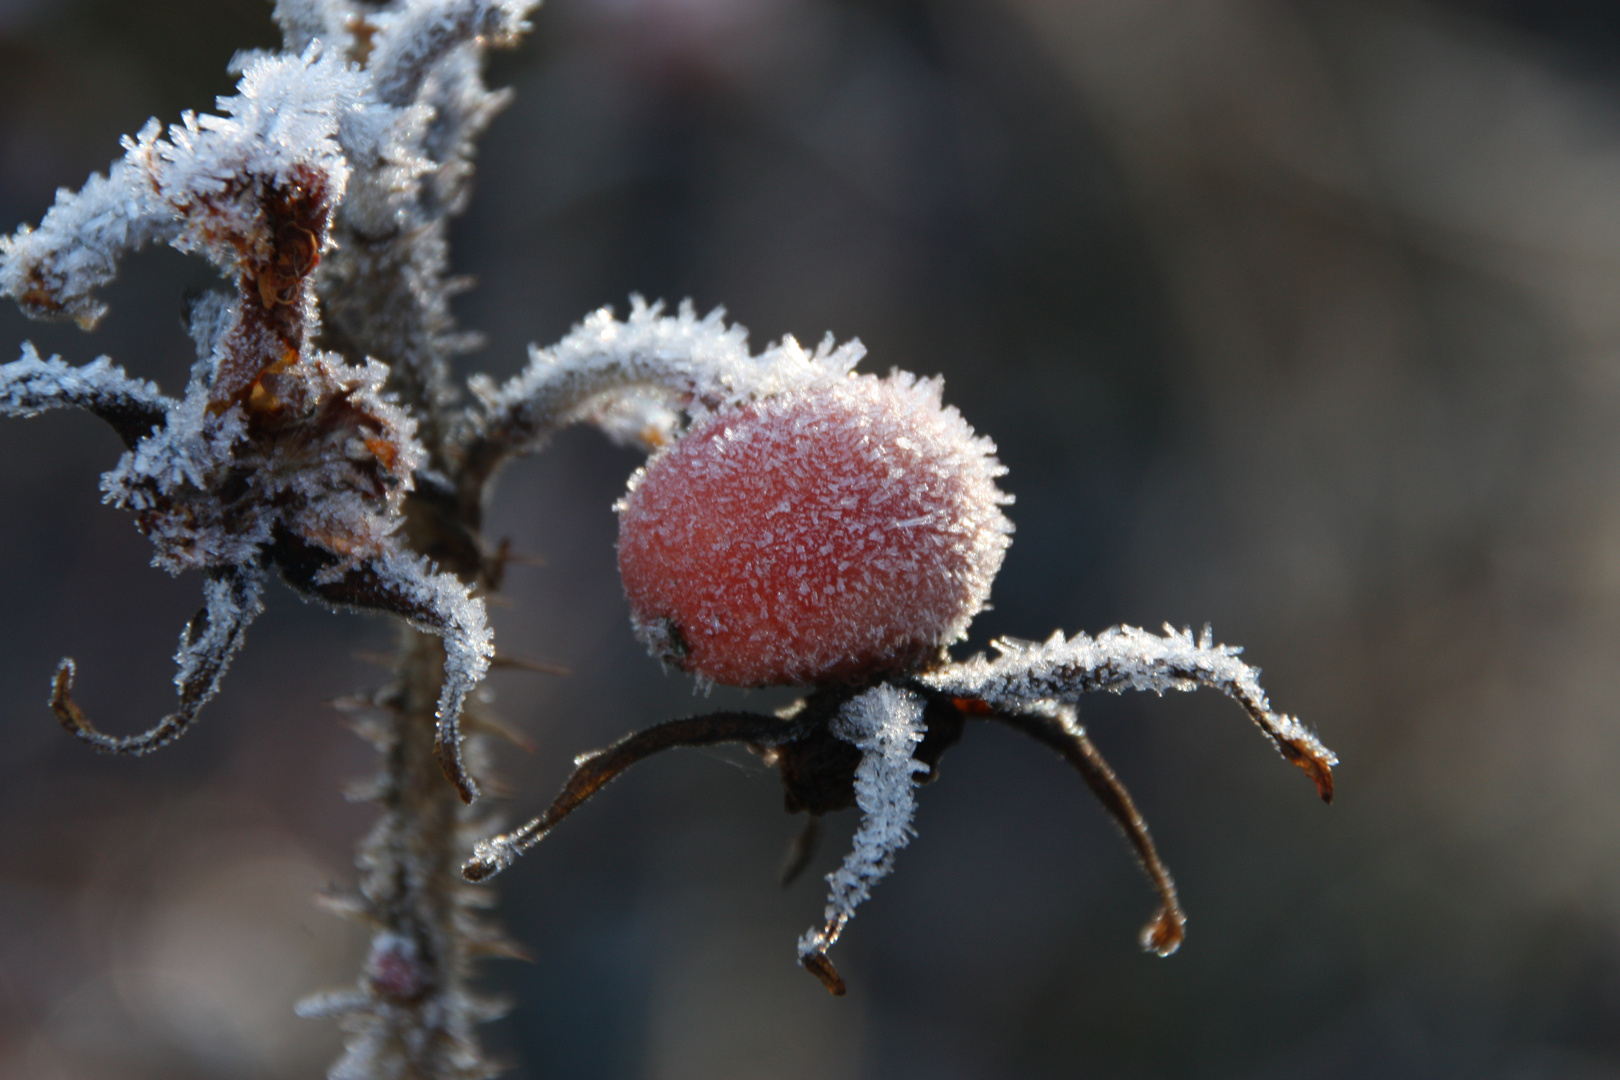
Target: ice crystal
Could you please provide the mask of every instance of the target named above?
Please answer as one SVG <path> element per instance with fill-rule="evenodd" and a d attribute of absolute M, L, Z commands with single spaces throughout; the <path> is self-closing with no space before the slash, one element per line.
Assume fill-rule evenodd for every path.
<path fill-rule="evenodd" d="M 73 319 L 88 329 L 107 310 L 97 291 L 113 279 L 123 256 L 156 242 L 208 259 L 228 289 L 192 303 L 188 325 L 199 356 L 183 394 L 171 398 L 103 358 L 79 368 L 24 346 L 19 360 L 0 368 L 0 417 L 79 407 L 112 425 L 128 451 L 101 479 L 104 501 L 132 513 L 163 570 L 202 572 L 204 608 L 183 632 L 176 658 L 177 709 L 135 736 L 106 735 L 87 720 L 72 697 L 73 661 L 61 663 L 50 706 L 69 731 L 102 751 L 139 755 L 179 737 L 210 698 L 263 602 L 264 581 L 272 570 L 303 595 L 337 606 L 389 612 L 433 639 L 407 634 L 399 683 L 375 697 L 381 720 L 364 724 L 386 756 L 372 793 L 385 813 L 361 852 L 362 893 L 342 909 L 376 927 L 371 963 L 354 991 L 325 998 L 354 1035 L 333 1077 L 484 1077 L 495 1072 L 479 1051 L 472 1027 L 495 1011 L 464 988 L 472 956 L 508 948 L 473 912 L 475 898 L 452 874 L 474 827 L 457 809 L 479 792 L 460 729 L 464 702 L 495 656 L 480 591 L 498 578 L 477 534 L 487 471 L 468 478 L 461 463 L 487 460 L 449 382 L 448 360 L 471 340 L 453 329 L 445 226 L 467 196 L 474 140 L 507 98 L 482 85 L 483 53 L 522 34 L 536 0 L 406 0 L 370 5 L 337 0 L 278 0 L 284 50 L 244 52 L 231 61 L 240 82 L 211 114 L 184 113 L 173 125 L 152 120 L 123 144 L 123 156 L 77 191 L 62 190 L 40 224 L 0 240 L 0 289 L 33 317 Z M 405 521 L 434 523 L 406 536 Z M 407 501 L 432 508 L 407 515 Z"/>
<path fill-rule="evenodd" d="M 992 643 L 999 655 L 994 660 L 980 654 L 962 663 L 944 665 L 919 675 L 917 681 L 931 689 L 1016 710 L 1047 702 L 1073 702 L 1086 692 L 1136 690 L 1157 692 L 1214 688 L 1237 701 L 1288 760 L 1307 772 L 1325 799 L 1332 794 L 1331 768 L 1338 760 L 1296 718 L 1274 712 L 1258 681 L 1258 671 L 1239 660 L 1240 648 L 1215 644 L 1209 626 L 1195 639 L 1190 629 L 1178 630 L 1166 623 L 1164 637 L 1130 626 L 1113 627 L 1092 638 L 1082 633 L 1069 640 L 1058 630 L 1042 644 L 1002 638 Z"/>
<path fill-rule="evenodd" d="M 48 360 L 41 360 L 32 343 L 23 343 L 21 359 L 0 367 L 0 416 L 29 417 L 58 408 L 79 408 L 106 420 L 131 446 L 151 431 L 174 404 L 153 383 L 129 377 L 105 355 L 85 366 L 76 369 L 54 355 Z"/>
<path fill-rule="evenodd" d="M 854 776 L 854 790 L 861 817 L 851 848 L 840 867 L 826 876 L 830 890 L 823 927 L 807 931 L 798 942 L 799 959 L 808 966 L 826 966 L 825 953 L 835 943 L 858 905 L 869 897 L 872 886 L 891 871 L 897 853 L 915 834 L 912 824 L 915 807 L 916 774 L 929 772 L 929 766 L 912 757 L 924 737 L 923 704 L 913 693 L 888 685 L 881 685 L 847 701 L 831 725 L 832 734 L 862 751 Z"/>
<path fill-rule="evenodd" d="M 153 241 L 165 241 L 183 250 L 202 252 L 228 274 L 245 260 L 270 258 L 276 241 L 262 205 L 266 189 L 285 189 L 319 181 L 328 200 L 339 201 L 349 170 L 335 137 L 340 115 L 363 93 L 364 77 L 314 42 L 299 56 L 257 57 L 244 72 L 236 95 L 218 99 L 219 115 L 186 113 L 178 126 L 149 121 L 136 137 L 124 139 L 125 157 L 77 192 L 62 190 L 39 226 L 0 241 L 0 289 L 34 315 L 71 317 L 88 328 L 107 310 L 93 291 L 114 278 L 120 256 Z"/>
<path fill-rule="evenodd" d="M 829 334 L 812 353 L 790 336 L 756 354 L 749 353 L 746 328 L 725 324 L 723 308 L 699 319 L 689 301 L 681 303 L 675 316 L 663 316 L 663 305 L 633 297 L 628 318 L 621 323 L 607 306 L 591 314 L 555 345 L 545 350 L 531 346 L 528 367 L 499 388 L 485 377 L 475 376 L 469 384 L 484 406 L 479 435 L 484 443 L 517 452 L 537 448 L 558 430 L 573 423 L 595 422 L 618 434 L 625 433 L 623 403 L 628 395 L 635 395 L 632 411 L 658 436 L 639 440 L 650 447 L 658 445 L 675 424 L 650 403 L 660 400 L 671 416 L 678 410 L 697 420 L 720 408 L 845 377 L 866 353 L 857 339 L 836 346 Z"/>
<path fill-rule="evenodd" d="M 716 682 L 743 686 L 816 682 L 909 668 L 958 639 L 983 605 L 1012 531 L 1000 507 L 1010 501 L 994 484 L 1003 470 L 988 439 L 978 438 L 956 410 L 940 406 L 941 382 L 897 373 L 887 378 L 849 377 L 799 387 L 714 413 L 633 477 L 620 511 L 619 562 L 637 633 L 667 663 Z"/>

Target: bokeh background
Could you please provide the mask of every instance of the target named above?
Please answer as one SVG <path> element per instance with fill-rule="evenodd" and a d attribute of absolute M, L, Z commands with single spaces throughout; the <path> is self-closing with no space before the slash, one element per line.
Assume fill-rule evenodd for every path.
<path fill-rule="evenodd" d="M 1311 722 L 1343 759 L 1337 804 L 1324 808 L 1230 703 L 1210 694 L 1090 700 L 1085 720 L 1136 794 L 1183 889 L 1191 936 L 1173 960 L 1144 957 L 1134 943 L 1152 900 L 1123 844 L 1073 773 L 1008 730 L 973 729 L 922 796 L 915 841 L 836 949 L 852 993 L 833 1001 L 793 961 L 853 822 L 834 819 L 811 872 L 783 891 L 775 870 L 794 831 L 773 776 L 742 752 L 683 752 L 637 767 L 499 882 L 501 919 L 535 959 L 488 965 L 485 984 L 514 1003 L 488 1036 L 518 1077 L 740 1080 L 1229 1077 L 1620 1078 L 1620 119 L 1620 14 L 1606 2 L 1262 0 L 550 0 L 529 39 L 490 71 L 517 96 L 484 141 L 476 200 L 454 233 L 457 267 L 479 279 L 458 314 L 488 338 L 472 367 L 504 375 L 594 307 L 640 293 L 726 307 L 756 338 L 860 336 L 869 369 L 944 373 L 948 399 L 998 442 L 1019 533 L 972 645 L 996 635 L 1207 621 L 1263 668 L 1273 701 Z M 146 542 L 96 495 L 118 441 L 90 418 L 60 414 L 0 424 L 0 1070 L 14 1080 L 267 1080 L 320 1075 L 339 1047 L 334 1025 L 291 1015 L 299 996 L 352 979 L 361 937 L 310 903 L 319 888 L 352 880 L 348 851 L 374 814 L 341 794 L 372 762 L 326 702 L 387 678 L 365 656 L 392 647 L 386 620 L 324 612 L 278 589 L 202 725 L 179 744 L 141 761 L 99 758 L 60 733 L 43 704 L 57 658 L 78 658 L 84 704 L 108 728 L 133 731 L 168 710 L 174 638 L 197 604 L 197 583 L 151 570 Z M 494 618 L 503 649 L 570 667 L 570 677 L 496 674 L 492 704 L 536 745 L 499 752 L 509 821 L 543 806 L 578 753 L 646 724 L 710 706 L 633 643 L 614 567 L 612 511 L 635 457 L 579 431 L 502 476 L 490 530 L 546 564 L 517 567 Z M 253 0 L 0 0 L 0 230 L 38 220 L 53 196 L 118 155 L 117 136 L 230 92 L 232 52 L 276 43 L 267 5 Z M 81 363 L 103 353 L 176 391 L 192 358 L 178 319 L 185 289 L 212 284 L 206 267 L 163 249 L 130 259 L 93 336 L 0 311 L 0 360 L 24 338 Z"/>

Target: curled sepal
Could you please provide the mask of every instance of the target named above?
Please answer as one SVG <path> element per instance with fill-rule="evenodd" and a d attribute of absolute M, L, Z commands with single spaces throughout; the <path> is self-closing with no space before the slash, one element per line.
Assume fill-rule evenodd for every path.
<path fill-rule="evenodd" d="M 510 866 L 518 857 L 539 843 L 558 823 L 631 765 L 667 749 L 737 743 L 766 747 L 802 734 L 798 726 L 775 716 L 741 712 L 727 712 L 671 721 L 629 735 L 605 749 L 576 757 L 574 771 L 548 809 L 518 829 L 477 843 L 473 857 L 462 866 L 463 877 L 472 882 L 484 881 Z"/>
<path fill-rule="evenodd" d="M 1176 952 L 1184 940 L 1186 920 L 1178 899 L 1173 879 L 1158 853 L 1147 826 L 1127 789 L 1080 725 L 1073 705 L 1048 702 L 1020 712 L 989 710 L 985 715 L 1019 730 L 1056 751 L 1077 770 L 1133 848 L 1148 879 L 1160 896 L 1160 906 L 1141 932 L 1142 948 L 1164 958 Z"/>
<path fill-rule="evenodd" d="M 173 402 L 148 381 L 131 378 L 104 356 L 83 367 L 72 367 L 56 356 L 42 361 L 32 343 L 24 342 L 20 359 L 0 367 L 0 416 L 30 417 L 53 409 L 80 408 L 107 422 L 129 448 L 162 424 Z"/>
<path fill-rule="evenodd" d="M 1073 702 L 1083 693 L 1095 691 L 1216 689 L 1237 701 L 1287 759 L 1310 777 L 1323 801 L 1331 802 L 1333 794 L 1332 766 L 1339 760 L 1302 723 L 1288 715 L 1274 712 L 1258 682 L 1258 671 L 1239 660 L 1239 648 L 1215 644 L 1208 626 L 1196 640 L 1190 630 L 1177 631 L 1167 623 L 1163 637 L 1129 625 L 1111 628 L 1092 638 L 1082 633 L 1067 641 L 1060 630 L 1042 644 L 1002 638 L 992 643 L 1000 655 L 992 660 L 980 654 L 960 663 L 943 664 L 917 678 L 926 687 L 1015 712 L 1041 702 Z"/>
<path fill-rule="evenodd" d="M 338 562 L 328 553 L 292 538 L 278 537 L 272 552 L 288 583 L 334 604 L 395 614 L 418 629 L 442 638 L 445 654 L 444 676 L 436 714 L 435 751 L 445 772 L 465 802 L 471 803 L 479 795 L 479 786 L 467 770 L 462 757 L 461 710 L 466 697 L 487 672 L 494 649 L 483 603 L 454 574 L 437 572 L 429 559 L 396 550 L 359 565 Z"/>
<path fill-rule="evenodd" d="M 923 701 L 911 692 L 884 683 L 847 701 L 832 723 L 832 734 L 861 750 L 862 758 L 855 771 L 854 788 L 862 818 L 852 841 L 852 849 L 839 868 L 826 876 L 830 888 L 823 927 L 807 931 L 798 942 L 799 961 L 835 995 L 842 995 L 847 987 L 826 955 L 861 902 L 869 897 L 871 887 L 891 871 L 897 851 L 908 843 L 913 834 L 916 776 L 929 768 L 913 756 L 924 737 Z"/>
<path fill-rule="evenodd" d="M 72 319 L 83 329 L 93 328 L 107 310 L 94 290 L 114 280 L 121 256 L 154 241 L 173 241 L 180 231 L 178 218 L 150 181 L 149 163 L 163 125 L 151 119 L 135 139 L 126 139 L 127 158 L 113 163 L 106 176 L 93 174 L 80 191 L 58 190 L 55 203 L 36 229 L 25 227 L 10 237 L 0 237 L 0 295 L 10 296 L 31 318 Z"/>
<path fill-rule="evenodd" d="M 835 346 L 830 336 L 811 352 L 789 337 L 755 355 L 749 351 L 746 328 L 726 324 L 722 308 L 699 318 L 689 301 L 681 304 L 675 316 L 665 316 L 662 302 L 650 305 L 635 295 L 627 319 L 621 322 L 607 306 L 591 314 L 555 345 L 546 349 L 530 346 L 530 362 L 523 372 L 498 388 L 485 377 L 474 377 L 469 386 L 483 407 L 465 449 L 467 473 L 477 490 L 507 456 L 535 451 L 560 429 L 576 423 L 592 423 L 620 442 L 652 449 L 670 441 L 684 413 L 696 417 L 714 409 L 791 389 L 842 379 L 866 352 L 858 340 Z"/>
<path fill-rule="evenodd" d="M 76 667 L 71 659 L 63 659 L 55 677 L 50 706 L 66 730 L 101 752 L 138 756 L 172 742 L 185 732 L 203 705 L 213 696 L 231 659 L 240 646 L 245 630 L 262 610 L 262 573 L 256 568 L 233 567 L 212 573 L 204 585 L 205 607 L 193 618 L 182 635 L 176 656 L 177 670 L 175 677 L 179 701 L 177 709 L 143 734 L 116 738 L 99 731 L 87 720 L 70 694 Z"/>

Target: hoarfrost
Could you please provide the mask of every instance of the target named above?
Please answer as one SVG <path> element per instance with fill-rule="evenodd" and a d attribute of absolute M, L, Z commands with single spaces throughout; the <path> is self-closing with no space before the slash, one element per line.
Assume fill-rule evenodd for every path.
<path fill-rule="evenodd" d="M 207 257 L 231 284 L 231 296 L 206 295 L 188 314 L 198 354 L 186 392 L 176 401 L 103 359 L 78 369 L 24 346 L 21 360 L 0 368 L 0 417 L 77 406 L 112 424 L 128 450 L 102 480 L 104 501 L 133 512 L 164 570 L 203 570 L 205 607 L 183 633 L 176 659 L 180 707 L 144 734 L 114 738 L 91 727 L 72 698 L 73 662 L 59 667 L 50 704 L 66 728 L 102 751 L 141 754 L 180 736 L 212 694 L 262 602 L 263 579 L 272 567 L 296 590 L 335 605 L 387 611 L 443 641 L 443 677 L 434 715 L 436 756 L 457 790 L 432 782 L 433 760 L 414 746 L 428 707 L 388 699 L 389 743 L 375 795 L 387 811 L 359 858 L 366 880 L 357 912 L 380 929 L 356 991 L 312 1001 L 303 1011 L 343 1015 L 352 1038 L 332 1077 L 493 1076 L 472 1031 L 502 1010 L 465 992 L 470 957 L 512 949 L 473 914 L 474 901 L 440 872 L 474 827 L 443 800 L 477 795 L 461 750 L 460 711 L 494 655 L 483 603 L 461 579 L 411 550 L 399 529 L 419 469 L 431 483 L 434 512 L 459 480 L 451 434 L 475 426 L 454 414 L 447 360 L 472 340 L 455 332 L 448 300 L 461 285 L 447 275 L 446 221 L 467 199 L 474 139 L 509 97 L 482 85 L 484 47 L 512 42 L 537 0 L 276 0 L 284 52 L 244 51 L 230 61 L 239 84 L 214 115 L 185 114 L 171 126 L 152 120 L 123 144 L 123 157 L 77 192 L 62 190 L 39 226 L 0 239 L 0 289 L 33 317 L 72 318 L 88 329 L 106 310 L 96 291 L 115 277 L 122 256 L 154 241 Z M 410 537 L 473 581 L 497 576 L 476 534 L 481 493 L 444 513 L 436 538 Z M 405 681 L 432 677 L 439 644 L 411 634 Z M 316 347 L 327 341 L 361 363 Z"/>
<path fill-rule="evenodd" d="M 83 715 L 70 695 L 77 668 L 71 659 L 62 660 L 54 682 L 50 706 L 68 730 L 100 751 L 128 755 L 142 755 L 173 741 L 185 732 L 200 710 L 215 694 L 226 669 L 240 645 L 247 628 L 262 611 L 263 576 L 254 568 L 232 568 L 211 574 L 204 584 L 204 608 L 183 631 L 175 658 L 178 708 L 144 733 L 125 737 L 110 736 L 97 730 Z"/>
<path fill-rule="evenodd" d="M 460 716 L 465 698 L 487 673 L 494 650 L 492 631 L 487 622 L 484 604 L 452 573 L 437 571 L 426 557 L 399 551 L 390 553 L 373 564 L 378 584 L 383 590 L 394 593 L 400 602 L 390 606 L 419 629 L 441 636 L 445 650 L 444 681 L 437 709 L 436 749 L 442 763 L 469 803 L 476 797 L 479 789 L 462 764 Z"/>
<path fill-rule="evenodd" d="M 674 316 L 664 316 L 662 302 L 649 305 L 637 295 L 625 322 L 616 319 L 610 306 L 594 312 L 549 350 L 531 346 L 529 366 L 498 390 L 488 378 L 474 377 L 469 386 L 485 407 L 479 436 L 485 444 L 513 453 L 536 449 L 558 430 L 575 422 L 601 422 L 622 439 L 626 433 L 620 401 L 627 395 L 636 395 L 632 411 L 638 410 L 661 437 L 674 426 L 668 419 L 679 409 L 698 421 L 719 408 L 847 376 L 866 352 L 857 339 L 835 346 L 830 335 L 811 353 L 790 336 L 756 355 L 749 353 L 746 328 L 726 324 L 720 307 L 700 319 L 689 301 L 683 301 Z M 651 404 L 662 399 L 667 414 Z"/>
<path fill-rule="evenodd" d="M 992 660 L 980 654 L 963 662 L 945 665 L 917 676 L 918 683 L 935 690 L 1015 710 L 1048 701 L 1073 702 L 1083 693 L 1101 690 L 1191 691 L 1200 687 L 1215 688 L 1238 702 L 1287 759 L 1308 773 L 1325 800 L 1332 797 L 1331 767 L 1338 759 L 1295 718 L 1274 712 L 1258 681 L 1258 671 L 1238 659 L 1242 649 L 1216 644 L 1207 625 L 1199 638 L 1166 624 L 1164 637 L 1127 625 L 1107 629 L 1094 638 L 1082 633 L 1067 641 L 1060 630 L 1041 644 L 1005 638 L 992 643 L 999 655 Z"/>
<path fill-rule="evenodd" d="M 539 6 L 539 0 L 409 0 L 399 12 L 373 16 L 379 28 L 368 65 L 375 75 L 377 92 L 382 101 L 398 106 L 413 100 L 435 64 L 451 50 L 482 37 L 500 45 L 528 30 L 527 15 Z"/>
<path fill-rule="evenodd" d="M 55 355 L 43 361 L 30 341 L 21 346 L 21 359 L 0 367 L 0 416 L 31 417 L 56 408 L 80 408 L 109 422 L 130 446 L 161 422 L 174 403 L 151 382 L 130 377 L 105 355 L 87 365 L 73 368 Z"/>
<path fill-rule="evenodd" d="M 115 279 L 120 256 L 155 241 L 172 241 L 179 233 L 179 221 L 152 190 L 142 164 L 130 159 L 143 156 L 161 133 L 161 123 L 150 119 L 134 141 L 125 141 L 130 155 L 110 167 L 107 175 L 93 174 L 80 190 L 58 189 L 55 202 L 36 229 L 25 226 L 12 236 L 0 238 L 0 291 L 14 300 L 31 316 L 39 318 L 69 317 L 88 330 L 105 315 L 106 305 L 92 295 L 93 290 Z"/>
<path fill-rule="evenodd" d="M 236 96 L 219 98 L 220 115 L 186 113 L 177 126 L 149 120 L 136 137 L 124 139 L 125 156 L 104 176 L 94 174 L 78 193 L 62 189 L 39 226 L 0 240 L 0 289 L 36 317 L 71 317 L 87 328 L 96 324 L 107 308 L 92 292 L 115 277 L 120 256 L 154 241 L 166 241 L 182 250 L 206 252 L 225 273 L 233 269 L 261 220 L 259 183 L 287 186 L 300 183 L 300 168 L 323 172 L 332 200 L 340 197 L 348 169 L 334 136 L 340 115 L 364 94 L 366 77 L 314 43 L 299 56 L 257 57 L 246 67 Z"/>
<path fill-rule="evenodd" d="M 929 768 L 912 757 L 924 734 L 922 701 L 913 694 L 885 683 L 848 701 L 832 724 L 832 734 L 862 750 L 854 781 L 861 821 L 852 842 L 852 849 L 839 868 L 826 876 L 830 889 L 823 928 L 806 931 L 797 944 L 802 964 L 831 971 L 824 954 L 837 940 L 858 905 L 869 897 L 872 886 L 891 871 L 896 854 L 913 836 L 916 776 Z"/>

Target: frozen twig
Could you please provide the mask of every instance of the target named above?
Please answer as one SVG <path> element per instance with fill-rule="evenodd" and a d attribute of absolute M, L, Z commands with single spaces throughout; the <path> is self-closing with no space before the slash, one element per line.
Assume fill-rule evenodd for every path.
<path fill-rule="evenodd" d="M 21 359 L 0 367 L 0 416 L 31 417 L 53 409 L 78 408 L 95 415 L 112 426 L 129 448 L 160 425 L 174 402 L 150 382 L 129 377 L 107 357 L 100 357 L 87 366 L 73 368 L 56 356 L 41 361 L 32 343 L 23 343 Z"/>

